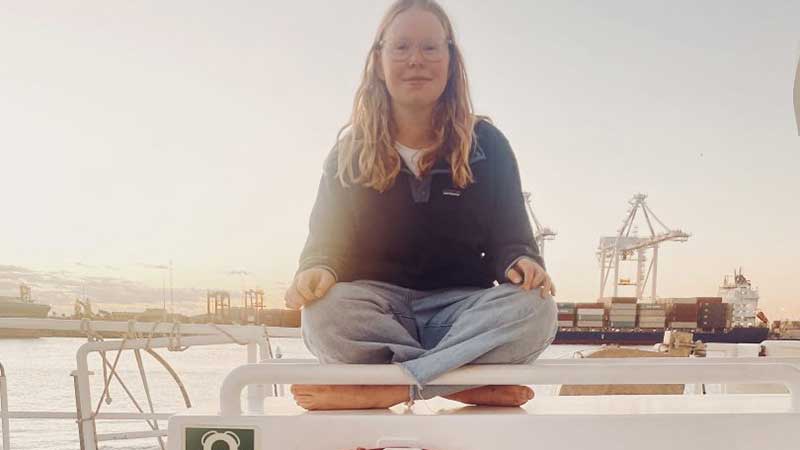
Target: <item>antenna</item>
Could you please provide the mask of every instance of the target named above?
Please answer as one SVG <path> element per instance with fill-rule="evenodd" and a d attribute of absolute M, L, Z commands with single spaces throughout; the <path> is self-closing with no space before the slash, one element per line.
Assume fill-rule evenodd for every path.
<path fill-rule="evenodd" d="M 174 314 L 174 303 L 173 280 L 173 263 L 171 259 L 169 261 L 169 278 L 170 300 L 170 314 Z"/>
<path fill-rule="evenodd" d="M 166 280 L 163 271 L 162 274 L 162 307 L 166 312 Z"/>

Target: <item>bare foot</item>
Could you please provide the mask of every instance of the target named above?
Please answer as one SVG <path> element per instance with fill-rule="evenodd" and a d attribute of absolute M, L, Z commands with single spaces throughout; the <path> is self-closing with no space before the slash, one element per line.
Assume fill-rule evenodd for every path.
<path fill-rule="evenodd" d="M 445 396 L 445 398 L 468 404 L 486 406 L 521 406 L 534 397 L 534 392 L 530 387 L 515 385 L 491 385 L 489 386 L 483 386 Z"/>
<path fill-rule="evenodd" d="M 408 400 L 409 390 L 407 386 L 395 385 L 292 385 L 291 390 L 297 404 L 308 410 L 371 409 L 380 409 L 387 408 Z"/>

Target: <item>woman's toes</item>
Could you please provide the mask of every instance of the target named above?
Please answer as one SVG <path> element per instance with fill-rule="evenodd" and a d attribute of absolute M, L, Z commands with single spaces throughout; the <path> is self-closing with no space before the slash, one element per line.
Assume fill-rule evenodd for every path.
<path fill-rule="evenodd" d="M 520 401 L 525 402 L 533 398 L 533 390 L 526 386 L 520 386 L 520 387 L 517 391 L 517 396 Z"/>
<path fill-rule="evenodd" d="M 291 393 L 295 395 L 308 393 L 307 392 L 307 386 L 301 385 L 291 385 L 290 390 Z"/>

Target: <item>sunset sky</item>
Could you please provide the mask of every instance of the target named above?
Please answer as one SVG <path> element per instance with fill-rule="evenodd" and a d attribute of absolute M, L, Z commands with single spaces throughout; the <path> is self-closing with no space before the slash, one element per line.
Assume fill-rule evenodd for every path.
<path fill-rule="evenodd" d="M 10 1 L 0 2 L 0 295 L 15 295 L 19 282 L 32 283 L 35 297 L 66 312 L 72 299 L 83 292 L 109 310 L 158 305 L 162 300 L 163 267 L 173 260 L 177 310 L 198 313 L 206 289 L 265 288 L 276 306 L 296 267 L 324 158 L 348 115 L 367 51 L 387 1 L 350 0 L 306 2 L 240 1 Z M 666 297 L 715 295 L 723 275 L 740 266 L 760 289 L 763 309 L 771 319 L 800 316 L 800 212 L 798 208 L 800 145 L 792 109 L 792 87 L 800 44 L 800 2 L 659 1 L 559 2 L 452 0 L 442 2 L 454 20 L 457 41 L 465 55 L 477 114 L 490 115 L 516 150 L 524 188 L 532 192 L 539 220 L 558 231 L 558 238 L 547 245 L 545 257 L 562 301 L 585 301 L 597 298 L 600 270 L 594 253 L 600 237 L 614 234 L 625 217 L 628 199 L 638 192 L 649 194 L 649 206 L 668 225 L 693 234 L 687 243 L 667 243 L 660 249 L 659 294 Z"/>

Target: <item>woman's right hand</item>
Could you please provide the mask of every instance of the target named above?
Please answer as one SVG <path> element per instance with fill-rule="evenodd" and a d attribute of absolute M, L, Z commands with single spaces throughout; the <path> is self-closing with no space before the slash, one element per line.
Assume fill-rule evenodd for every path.
<path fill-rule="evenodd" d="M 296 310 L 307 304 L 324 296 L 327 292 L 336 282 L 334 275 L 329 270 L 319 267 L 313 267 L 297 274 L 294 279 L 285 296 L 285 307 Z"/>

